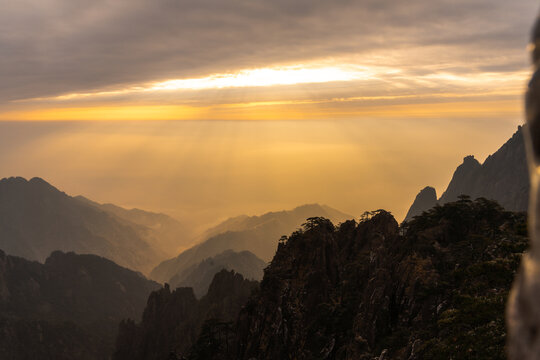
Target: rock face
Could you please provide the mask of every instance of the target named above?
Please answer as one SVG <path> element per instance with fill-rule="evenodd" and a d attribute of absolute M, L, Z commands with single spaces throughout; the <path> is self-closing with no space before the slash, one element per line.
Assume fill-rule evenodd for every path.
<path fill-rule="evenodd" d="M 244 216 L 231 219 L 207 231 L 206 236 L 209 236 L 205 241 L 181 253 L 177 257 L 163 262 L 151 271 L 150 278 L 160 282 L 174 282 L 170 279 L 178 274 L 208 258 L 213 257 L 229 249 L 236 251 L 249 251 L 265 262 L 269 262 L 274 255 L 277 247 L 278 239 L 283 235 L 289 234 L 301 226 L 307 217 L 322 216 L 338 222 L 354 218 L 324 205 L 312 204 L 298 207 L 289 211 L 272 212 L 259 216 L 248 217 Z"/>
<path fill-rule="evenodd" d="M 263 269 L 268 265 L 249 251 L 235 252 L 231 250 L 226 251 L 210 258 L 204 260 L 198 264 L 191 267 L 171 278 L 170 284 L 173 289 L 179 287 L 192 287 L 195 295 L 198 299 L 206 294 L 215 274 L 219 272 L 223 269 L 232 270 L 242 275 L 245 279 L 258 281 L 262 280 L 263 274 Z"/>
<path fill-rule="evenodd" d="M 124 321 L 120 324 L 114 360 L 149 360 L 176 359 L 187 352 L 195 343 L 202 328 L 219 324 L 227 324 L 235 319 L 241 307 L 247 300 L 250 295 L 258 286 L 258 282 L 246 280 L 239 274 L 232 271 L 223 270 L 216 274 L 209 288 L 208 294 L 200 300 L 196 300 L 192 288 L 178 288 L 171 292 L 168 286 L 151 294 L 144 311 L 141 324 L 137 324 L 131 320 Z"/>
<path fill-rule="evenodd" d="M 124 317 L 139 317 L 150 292 L 160 287 L 158 284 L 146 279 L 138 273 L 119 266 L 108 260 L 94 255 L 77 255 L 73 253 L 54 252 L 43 264 L 8 255 L 0 251 L 0 334 L 0 353 L 11 359 L 107 359 L 112 352 L 117 325 Z"/>
<path fill-rule="evenodd" d="M 468 155 L 463 159 L 463 163 L 457 167 L 449 184 L 446 190 L 442 195 L 440 199 L 441 203 L 444 203 L 457 200 L 459 196 L 464 194 L 472 197 L 472 194 L 477 192 L 477 185 L 481 180 L 482 165 L 475 159 L 473 155 Z"/>
<path fill-rule="evenodd" d="M 522 128 L 520 126 L 517 131 L 498 151 L 491 155 L 481 164 L 471 155 L 465 157 L 463 162 L 456 170 L 447 188 L 438 201 L 441 204 L 452 201 L 456 201 L 460 195 L 467 195 L 474 199 L 481 197 L 497 201 L 506 209 L 512 211 L 527 211 L 530 187 Z M 409 221 L 415 216 L 429 209 L 435 205 L 430 202 L 416 202 L 424 190 L 417 196 L 404 221 Z"/>
<path fill-rule="evenodd" d="M 190 353 L 189 359 L 372 359 L 381 356 L 388 359 L 505 359 L 504 307 L 511 283 L 527 243 L 525 214 L 507 212 L 495 203 L 481 199 L 474 202 L 463 200 L 438 206 L 400 227 L 389 213 L 380 210 L 359 224 L 349 221 L 336 228 L 326 219 L 311 219 L 302 231 L 295 232 L 281 244 L 270 266 L 266 269 L 259 293 L 252 296 L 241 312 L 234 328 L 224 336 L 214 327 L 200 335 L 205 338 Z"/>
<path fill-rule="evenodd" d="M 149 228 L 95 206 L 89 201 L 71 197 L 60 191 L 40 178 L 34 178 L 28 181 L 22 178 L 5 178 L 0 181 L 0 249 L 9 254 L 43 262 L 50 253 L 56 250 L 95 254 L 112 260 L 121 265 L 143 272 L 147 272 L 164 257 L 160 250 L 152 245 L 154 233 Z"/>
<path fill-rule="evenodd" d="M 416 216 L 421 215 L 425 211 L 434 207 L 437 203 L 437 199 L 436 190 L 432 187 L 428 186 L 423 189 L 420 192 L 416 197 L 406 216 L 405 220 L 409 220 Z"/>

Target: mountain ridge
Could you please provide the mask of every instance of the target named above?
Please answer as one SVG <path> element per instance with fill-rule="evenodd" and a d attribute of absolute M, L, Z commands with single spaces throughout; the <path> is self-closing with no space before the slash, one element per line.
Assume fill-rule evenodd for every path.
<path fill-rule="evenodd" d="M 456 169 L 446 189 L 436 203 L 441 204 L 458 200 L 459 196 L 466 195 L 474 199 L 482 197 L 497 201 L 506 209 L 512 211 L 527 211 L 530 187 L 530 183 L 526 157 L 524 140 L 521 125 L 516 132 L 495 152 L 489 155 L 482 164 L 472 155 L 465 156 L 462 163 Z M 434 206 L 431 193 L 423 202 L 418 199 L 420 195 L 425 196 L 424 189 L 417 196 L 409 209 L 404 221 L 410 221 L 413 217 L 418 215 Z"/>
<path fill-rule="evenodd" d="M 132 212 L 113 205 L 103 206 L 83 197 L 72 197 L 40 178 L 34 177 L 28 181 L 20 176 L 0 179 L 0 248 L 9 254 L 43 262 L 51 252 L 57 250 L 96 254 L 113 260 L 121 265 L 146 273 L 167 256 L 163 244 L 172 241 L 174 230 L 183 227 L 173 219 L 165 215 L 141 211 L 136 212 L 136 216 L 166 220 L 168 225 L 156 230 L 142 223 L 129 218 Z"/>
<path fill-rule="evenodd" d="M 230 249 L 236 251 L 248 250 L 267 263 L 274 255 L 280 237 L 295 230 L 303 224 L 306 218 L 317 216 L 326 216 L 337 222 L 343 221 L 353 217 L 325 205 L 313 204 L 307 204 L 288 210 L 266 213 L 260 216 L 242 216 L 225 221 L 224 224 L 233 224 L 233 229 L 241 229 L 236 231 L 230 231 L 224 226 L 218 226 L 210 229 L 209 234 L 221 231 L 202 242 L 186 250 L 175 257 L 164 261 L 154 268 L 150 274 L 151 278 L 161 282 L 169 282 L 172 277 L 206 258 L 212 257 L 222 252 Z"/>

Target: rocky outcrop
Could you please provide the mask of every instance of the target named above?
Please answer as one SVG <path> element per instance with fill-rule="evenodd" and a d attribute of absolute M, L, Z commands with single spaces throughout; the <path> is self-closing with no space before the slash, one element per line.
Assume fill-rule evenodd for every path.
<path fill-rule="evenodd" d="M 167 284 L 163 289 L 153 292 L 149 298 L 140 323 L 138 324 L 131 320 L 122 321 L 119 328 L 114 359 L 119 360 L 149 360 L 176 359 L 187 353 L 190 348 L 195 344 L 199 334 L 203 328 L 209 324 L 228 324 L 235 319 L 241 307 L 252 293 L 258 286 L 258 282 L 246 280 L 241 275 L 231 271 L 222 270 L 215 275 L 207 294 L 201 300 L 197 300 L 191 288 L 177 288 L 172 292 Z"/>
<path fill-rule="evenodd" d="M 451 201 L 456 201 L 460 195 L 465 194 L 471 196 L 473 192 L 476 192 L 477 183 L 480 182 L 480 178 L 482 169 L 482 165 L 474 157 L 474 155 L 469 155 L 463 158 L 463 163 L 457 167 L 449 184 L 446 190 L 442 195 L 440 199 L 441 203 L 445 203 Z"/>
<path fill-rule="evenodd" d="M 437 206 L 400 226 L 389 212 L 381 210 L 366 214 L 359 223 L 347 221 L 336 227 L 327 218 L 309 218 L 302 228 L 280 242 L 275 256 L 265 271 L 259 290 L 249 295 L 254 286 L 239 275 L 224 270 L 216 275 L 206 296 L 197 301 L 191 289 L 180 288 L 172 292 L 167 287 L 151 295 L 141 323 L 123 322 L 120 328 L 115 359 L 120 360 L 188 359 L 192 360 L 257 359 L 348 359 L 352 360 L 393 359 L 504 359 L 506 332 L 504 324 L 504 309 L 511 283 L 527 245 L 525 214 L 506 211 L 496 203 L 485 199 L 473 201 L 463 198 L 458 201 Z"/>
<path fill-rule="evenodd" d="M 112 352 L 118 323 L 124 318 L 129 317 L 137 318 L 141 313 L 149 294 L 160 286 L 156 283 L 147 280 L 140 274 L 119 266 L 109 260 L 93 255 L 77 255 L 73 253 L 54 252 L 43 264 L 8 255 L 0 251 L 0 340 L 0 353 L 13 360 L 26 359 L 107 359 Z"/>
<path fill-rule="evenodd" d="M 519 127 L 517 131 L 498 151 L 491 155 L 481 164 L 471 155 L 465 157 L 462 164 L 457 168 L 447 188 L 438 201 L 439 204 L 455 201 L 462 195 L 466 195 L 474 199 L 482 197 L 497 201 L 506 209 L 512 211 L 526 211 L 528 207 L 528 202 L 530 186 L 522 127 Z M 429 209 L 435 205 L 430 201 L 421 202 L 417 201 L 420 195 L 427 197 L 424 189 L 420 193 L 410 209 L 404 221 L 409 221 L 415 216 Z"/>
<path fill-rule="evenodd" d="M 460 195 L 465 194 L 474 199 L 480 197 L 496 200 L 506 209 L 513 211 L 526 211 L 528 206 L 528 200 L 530 184 L 527 166 L 523 134 L 521 126 L 516 133 L 496 152 L 488 157 L 482 165 L 470 157 L 466 157 L 463 164 L 457 169 L 447 189 L 440 199 L 441 203 L 457 200 Z"/>
<path fill-rule="evenodd" d="M 505 211 L 495 203 L 482 199 L 474 202 L 464 199 L 457 202 L 438 206 L 401 227 L 390 214 L 384 211 L 375 212 L 358 224 L 350 220 L 335 228 L 329 220 L 318 218 L 310 219 L 302 231 L 296 232 L 280 244 L 273 260 L 266 270 L 259 293 L 251 297 L 241 312 L 235 326 L 220 333 L 216 325 L 200 335 L 206 339 L 190 352 L 190 359 L 372 359 L 381 356 L 387 359 L 468 359 L 505 359 L 504 307 L 508 292 L 522 253 L 527 246 L 525 215 Z"/>
<path fill-rule="evenodd" d="M 407 214 L 405 218 L 405 221 L 411 220 L 414 217 L 420 215 L 425 211 L 430 209 L 437 204 L 437 199 L 436 190 L 432 187 L 428 186 L 423 189 L 420 192 L 416 197 Z"/>

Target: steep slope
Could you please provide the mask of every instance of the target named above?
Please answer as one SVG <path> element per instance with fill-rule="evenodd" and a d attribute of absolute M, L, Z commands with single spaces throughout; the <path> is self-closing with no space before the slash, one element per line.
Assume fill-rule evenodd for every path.
<path fill-rule="evenodd" d="M 206 294 L 215 274 L 219 272 L 223 269 L 232 270 L 242 275 L 245 279 L 261 281 L 263 275 L 263 271 L 267 264 L 249 251 L 236 252 L 229 250 L 215 256 L 204 260 L 198 264 L 190 267 L 181 273 L 171 277 L 170 284 L 172 288 L 181 287 L 192 287 L 196 297 L 199 298 Z"/>
<path fill-rule="evenodd" d="M 118 324 L 122 319 L 127 317 L 138 318 L 150 293 L 160 287 L 157 283 L 147 280 L 138 273 L 119 266 L 109 260 L 93 255 L 77 255 L 73 253 L 54 252 L 43 264 L 8 255 L 0 251 L 0 331 L 3 335 L 0 339 L 0 353 L 9 355 L 9 359 L 106 359 L 111 355 Z"/>
<path fill-rule="evenodd" d="M 75 198 L 92 205 L 108 213 L 116 216 L 127 221 L 128 223 L 140 225 L 139 231 L 149 244 L 156 247 L 164 253 L 170 254 L 185 250 L 188 247 L 193 245 L 194 240 L 194 235 L 190 227 L 165 214 L 151 212 L 135 208 L 131 209 L 127 209 L 110 203 L 102 204 L 97 203 L 82 196 L 76 196 Z"/>
<path fill-rule="evenodd" d="M 227 221 L 221 225 L 209 230 L 207 234 L 218 234 L 212 236 L 205 241 L 183 252 L 175 258 L 163 262 L 151 271 L 150 278 L 160 282 L 169 282 L 171 278 L 207 258 L 212 257 L 227 250 L 241 251 L 248 250 L 264 261 L 270 261 L 275 252 L 279 238 L 285 234 L 289 234 L 300 226 L 306 218 L 320 216 L 327 217 L 338 223 L 353 218 L 327 206 L 314 204 L 297 207 L 289 211 L 272 212 L 259 216 L 235 218 Z"/>
<path fill-rule="evenodd" d="M 437 200 L 436 191 L 433 187 L 428 186 L 421 190 L 419 194 L 417 195 L 406 216 L 405 219 L 409 220 L 416 216 L 421 215 L 425 211 L 432 208 L 437 204 Z"/>
<path fill-rule="evenodd" d="M 467 195 L 474 199 L 481 197 L 497 201 L 507 210 L 516 211 L 527 211 L 530 185 L 526 159 L 524 141 L 521 126 L 517 131 L 501 148 L 491 155 L 481 164 L 471 155 L 465 157 L 463 162 L 456 170 L 447 188 L 438 201 L 441 204 L 457 200 L 460 195 Z M 424 203 L 415 200 L 404 221 L 409 221 L 416 215 L 418 215 L 434 206 L 431 200 Z M 417 197 L 421 195 L 425 188 Z"/>
<path fill-rule="evenodd" d="M 158 291 L 153 292 L 150 296 L 140 324 L 136 324 L 131 320 L 123 321 L 120 325 L 114 359 L 119 360 L 150 360 L 177 359 L 177 355 L 185 354 L 195 343 L 202 328 L 210 326 L 224 326 L 228 330 L 228 324 L 235 319 L 241 307 L 247 300 L 250 295 L 258 286 L 258 282 L 246 280 L 239 274 L 223 270 L 214 276 L 207 295 L 200 300 L 196 299 L 191 288 L 178 288 L 171 292 L 168 286 Z"/>
<path fill-rule="evenodd" d="M 147 242 L 143 234 L 142 226 L 127 221 L 82 201 L 69 196 L 39 178 L 34 178 L 28 181 L 22 178 L 5 178 L 0 181 L 0 248 L 9 254 L 43 262 L 50 253 L 56 250 L 95 254 L 111 259 L 120 265 L 141 271 L 147 272 L 164 256 Z"/>
<path fill-rule="evenodd" d="M 373 212 L 372 218 L 357 224 L 351 220 L 336 228 L 326 219 L 312 219 L 302 231 L 297 231 L 281 244 L 270 266 L 266 269 L 259 293 L 252 296 L 241 312 L 236 325 L 227 337 L 221 336 L 218 327 L 207 329 L 204 334 L 205 340 L 197 343 L 209 345 L 192 348 L 188 359 L 370 359 L 504 359 L 505 330 L 504 323 L 505 302 L 522 253 L 527 246 L 525 214 L 506 212 L 496 203 L 481 199 L 475 202 L 464 200 L 436 207 L 400 228 L 394 218 L 385 211 Z"/>
<path fill-rule="evenodd" d="M 476 193 L 477 184 L 482 181 L 482 165 L 475 159 L 473 155 L 468 155 L 463 159 L 463 163 L 457 167 L 449 184 L 446 190 L 442 195 L 440 201 L 444 203 L 457 200 L 459 196 L 464 194 L 470 196 L 474 193 Z"/>

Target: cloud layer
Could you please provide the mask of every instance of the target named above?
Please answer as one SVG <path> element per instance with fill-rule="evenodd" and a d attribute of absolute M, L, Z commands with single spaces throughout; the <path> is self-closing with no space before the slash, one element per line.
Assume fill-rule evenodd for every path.
<path fill-rule="evenodd" d="M 384 62 L 387 66 L 408 67 L 412 74 L 424 75 L 436 68 L 463 74 L 478 71 L 516 72 L 527 67 L 527 60 L 524 54 L 529 28 L 537 9 L 536 0 L 522 0 L 515 2 L 504 0 L 414 0 L 410 1 L 368 0 L 302 0 L 298 1 L 282 0 L 265 1 L 261 0 L 98 0 L 85 2 L 64 0 L 18 0 L 0 2 L 0 99 L 5 101 L 120 88 L 136 84 L 175 79 L 203 77 L 214 73 L 229 73 L 245 69 L 299 64 L 316 61 Z"/>

